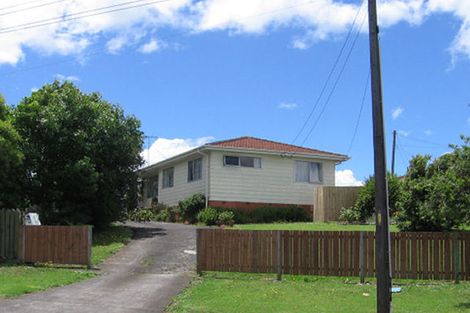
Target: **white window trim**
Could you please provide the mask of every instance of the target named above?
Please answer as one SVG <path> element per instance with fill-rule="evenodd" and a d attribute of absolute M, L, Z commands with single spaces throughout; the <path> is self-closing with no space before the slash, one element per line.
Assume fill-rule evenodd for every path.
<path fill-rule="evenodd" d="M 197 158 L 195 159 L 189 160 L 187 163 L 187 183 L 191 183 L 196 182 L 202 180 L 203 174 L 203 169 L 204 165 L 203 158 Z M 201 170 L 200 177 L 197 179 L 189 180 L 189 163 L 192 162 L 193 162 L 193 171 L 194 169 L 194 161 L 196 161 L 197 160 L 201 160 Z"/>
<path fill-rule="evenodd" d="M 164 189 L 173 188 L 175 184 L 174 178 L 175 174 L 175 168 L 173 167 L 169 167 L 162 170 L 162 189 Z M 165 178 L 165 171 L 172 169 L 173 169 L 173 173 L 172 185 L 170 186 L 165 186 L 164 182 Z"/>
<path fill-rule="evenodd" d="M 319 185 L 323 185 L 324 183 L 323 166 L 323 162 L 304 160 L 294 160 L 293 169 L 293 179 L 294 183 L 303 184 Z M 297 167 L 296 162 L 306 162 L 310 164 L 311 163 L 315 163 L 319 164 L 319 181 L 312 182 L 308 181 L 298 181 L 296 180 L 297 174 L 296 176 Z M 310 170 L 310 166 L 309 164 L 309 168 Z"/>
<path fill-rule="evenodd" d="M 258 170 L 263 168 L 263 162 L 261 157 L 248 156 L 244 155 L 223 155 L 223 165 L 224 167 L 233 168 L 241 168 L 256 169 Z M 248 158 L 259 159 L 260 161 L 260 167 L 253 167 L 241 166 L 241 158 L 244 158 L 242 157 Z M 225 159 L 227 157 L 237 157 L 238 159 L 238 165 L 226 164 Z"/>

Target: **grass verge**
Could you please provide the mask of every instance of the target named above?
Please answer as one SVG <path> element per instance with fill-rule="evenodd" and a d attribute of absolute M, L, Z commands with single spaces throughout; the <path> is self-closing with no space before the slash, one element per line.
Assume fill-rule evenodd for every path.
<path fill-rule="evenodd" d="M 309 222 L 305 223 L 281 223 L 259 224 L 240 224 L 234 225 L 233 229 L 252 230 L 288 230 L 311 231 L 375 231 L 375 225 L 350 224 L 330 223 L 318 223 Z M 390 230 L 394 232 L 398 231 L 397 225 L 391 225 Z"/>
<path fill-rule="evenodd" d="M 257 274 L 223 273 L 208 272 L 201 278 L 196 280 L 181 294 L 175 298 L 173 303 L 167 310 L 172 313 L 196 312 L 213 313 L 217 312 L 232 313 L 239 312 L 250 313 L 260 312 L 283 313 L 294 312 L 298 313 L 307 312 L 331 313 L 342 312 L 361 313 L 376 312 L 375 284 L 373 280 L 370 284 L 358 285 L 358 279 L 338 277 L 298 276 L 285 275 L 282 282 L 274 281 L 275 275 Z M 460 312 L 470 312 L 470 283 L 463 283 L 456 285 L 450 282 L 439 282 L 400 280 L 393 283 L 402 285 L 402 292 L 393 295 L 393 308 L 395 313 L 402 313 L 409 312 L 422 313 L 445 312 L 449 313 Z"/>
<path fill-rule="evenodd" d="M 60 268 L 46 265 L 38 266 L 27 266 L 14 263 L 4 263 L 0 265 L 0 298 L 5 297 L 12 297 L 24 294 L 66 285 L 84 280 L 96 276 L 96 273 L 80 268 Z M 98 265 L 107 258 L 121 249 L 125 244 L 129 242 L 132 236 L 132 232 L 129 228 L 121 226 L 111 226 L 106 229 L 94 232 L 93 238 L 92 255 L 92 261 L 93 265 Z"/>
<path fill-rule="evenodd" d="M 131 240 L 132 236 L 132 232 L 130 228 L 122 226 L 111 226 L 107 228 L 95 232 L 93 236 L 92 257 L 92 264 L 97 265 L 104 261 L 107 258 L 121 249 Z"/>

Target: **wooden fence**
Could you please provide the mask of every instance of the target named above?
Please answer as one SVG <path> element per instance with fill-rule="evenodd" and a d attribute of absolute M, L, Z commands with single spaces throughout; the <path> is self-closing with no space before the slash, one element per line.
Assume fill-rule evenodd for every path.
<path fill-rule="evenodd" d="M 313 201 L 314 203 L 314 221 L 324 222 L 325 221 L 339 221 L 340 211 L 342 207 L 348 207 L 353 206 L 358 196 L 358 193 L 361 187 L 345 187 L 323 186 L 314 189 Z"/>
<path fill-rule="evenodd" d="M 51 262 L 57 264 L 71 264 L 91 266 L 92 226 L 21 226 L 22 231 L 20 259 L 25 262 L 37 262 L 44 263 Z"/>
<path fill-rule="evenodd" d="M 18 256 L 18 247 L 19 229 L 21 222 L 21 212 L 18 210 L 10 210 L 2 209 L 0 212 L 0 259 L 16 259 Z"/>
<path fill-rule="evenodd" d="M 370 277 L 375 276 L 375 232 L 323 231 L 246 231 L 211 229 L 197 229 L 197 272 L 206 271 L 249 272 L 266 273 L 338 276 L 351 276 Z M 470 280 L 470 232 L 450 233 L 423 233 L 391 233 L 392 259 L 392 274 L 394 278 L 449 280 Z"/>

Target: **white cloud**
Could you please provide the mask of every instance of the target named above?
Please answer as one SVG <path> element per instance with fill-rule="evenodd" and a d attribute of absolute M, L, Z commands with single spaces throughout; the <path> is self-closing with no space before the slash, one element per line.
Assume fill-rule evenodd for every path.
<path fill-rule="evenodd" d="M 395 120 L 396 119 L 400 116 L 401 116 L 404 111 L 405 110 L 401 107 L 396 107 L 398 108 L 393 109 L 391 115 L 392 113 L 392 118 Z"/>
<path fill-rule="evenodd" d="M 355 178 L 352 170 L 346 169 L 344 170 L 336 170 L 335 173 L 335 185 L 338 186 L 362 186 L 363 182 Z"/>
<path fill-rule="evenodd" d="M 177 138 L 171 139 L 163 138 L 159 138 L 151 144 L 150 149 L 144 149 L 141 154 L 145 161 L 145 166 L 150 165 L 195 148 L 214 140 L 214 137 L 209 136 L 192 139 L 183 139 Z"/>
<path fill-rule="evenodd" d="M 295 103 L 280 103 L 278 106 L 279 109 L 289 110 L 293 110 L 297 108 L 299 106 Z"/>
<path fill-rule="evenodd" d="M 309 48 L 309 46 L 307 42 L 303 39 L 297 38 L 292 41 L 292 47 L 296 49 L 303 50 L 305 50 Z"/>
<path fill-rule="evenodd" d="M 35 92 L 39 90 L 39 88 L 37 87 L 32 87 L 31 90 L 31 92 Z"/>
<path fill-rule="evenodd" d="M 59 74 L 59 73 L 54 75 L 54 79 L 61 81 L 65 81 L 76 82 L 80 81 L 80 80 L 77 76 L 71 75 L 66 76 L 68 75 Z"/>
<path fill-rule="evenodd" d="M 398 135 L 405 137 L 408 137 L 411 132 L 409 131 L 403 130 L 399 130 L 397 131 Z"/>
<path fill-rule="evenodd" d="M 146 54 L 148 54 L 159 50 L 165 47 L 166 45 L 165 43 L 156 39 L 153 39 L 148 42 L 142 45 L 139 49 L 140 52 Z"/>
<path fill-rule="evenodd" d="M 228 30 L 230 34 L 248 33 L 261 34 L 280 28 L 290 28 L 296 30 L 292 43 L 293 48 L 306 49 L 319 40 L 335 39 L 349 30 L 360 4 L 341 0 L 317 0 L 313 1 L 291 0 L 252 0 L 248 1 L 226 0 L 174 0 L 150 4 L 136 8 L 70 20 L 63 19 L 68 15 L 113 5 L 123 8 L 131 5 L 123 5 L 121 0 L 104 0 L 98 1 L 76 0 L 62 2 L 52 1 L 41 7 L 32 8 L 14 13 L 17 8 L 4 10 L 0 23 L 0 47 L 0 64 L 15 64 L 25 59 L 25 51 L 33 50 L 41 54 L 75 55 L 79 58 L 86 49 L 105 38 L 108 53 L 117 53 L 125 47 L 143 51 L 154 51 L 159 45 L 150 38 L 160 28 L 171 28 L 180 30 L 192 35 L 207 31 Z M 459 0 L 380 0 L 379 5 L 379 20 L 382 27 L 390 27 L 403 21 L 412 25 L 421 25 L 430 15 L 447 14 L 452 16 L 461 24 L 449 49 L 453 57 L 462 56 L 470 58 L 470 6 L 467 1 Z M 28 23 L 31 27 L 35 22 L 57 17 L 60 23 L 53 23 L 45 26 L 8 32 Z M 16 0 L 2 0 L 2 8 L 18 4 Z M 364 5 L 358 20 L 360 24 L 367 12 Z M 34 5 L 24 4 L 20 9 L 26 9 Z M 367 32 L 367 20 L 362 31 Z"/>
<path fill-rule="evenodd" d="M 424 134 L 428 136 L 432 135 L 433 133 L 434 132 L 430 129 L 428 129 L 424 131 Z"/>

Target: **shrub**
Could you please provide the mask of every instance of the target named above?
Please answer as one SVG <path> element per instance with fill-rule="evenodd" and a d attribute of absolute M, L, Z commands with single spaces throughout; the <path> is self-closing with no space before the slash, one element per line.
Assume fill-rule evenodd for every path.
<path fill-rule="evenodd" d="M 231 211 L 224 211 L 219 214 L 217 219 L 217 223 L 219 226 L 221 225 L 232 226 L 234 223 L 235 214 Z"/>
<path fill-rule="evenodd" d="M 154 220 L 156 220 L 156 215 L 155 211 L 151 208 L 140 208 L 142 209 L 137 209 L 133 211 L 131 211 L 128 215 L 128 220 L 134 221 L 137 222 L 146 222 Z"/>
<path fill-rule="evenodd" d="M 165 208 L 158 213 L 155 218 L 157 221 L 168 222 L 172 222 L 172 212 L 170 208 Z"/>
<path fill-rule="evenodd" d="M 182 218 L 187 221 L 191 223 L 192 223 L 196 222 L 198 213 L 205 207 L 205 196 L 202 194 L 198 193 L 191 196 L 183 200 L 178 203 L 178 206 L 181 211 Z"/>
<path fill-rule="evenodd" d="M 360 220 L 360 216 L 358 211 L 353 207 L 346 208 L 342 207 L 340 211 L 340 215 L 339 217 L 340 221 L 346 222 L 348 223 L 352 223 L 356 222 Z"/>
<path fill-rule="evenodd" d="M 353 207 L 349 208 L 345 213 L 349 219 L 354 219 L 347 222 L 353 222 L 355 221 L 365 223 L 375 212 L 375 177 L 371 176 L 366 181 L 364 185 L 360 190 L 356 201 Z M 388 184 L 389 201 L 390 213 L 391 215 L 395 214 L 401 193 L 402 183 L 396 176 L 390 174 L 387 176 Z"/>
<path fill-rule="evenodd" d="M 307 222 L 312 220 L 312 217 L 307 213 L 305 209 L 295 206 L 290 207 L 262 207 L 258 208 L 248 211 L 237 209 L 233 209 L 234 219 L 235 223 L 239 224 L 254 223 L 261 223 L 284 222 Z M 219 209 L 220 212 L 225 211 L 225 209 Z"/>
<path fill-rule="evenodd" d="M 214 225 L 217 223 L 219 215 L 218 211 L 214 208 L 208 207 L 199 212 L 197 216 L 197 220 L 201 223 L 202 223 L 208 226 Z"/>

